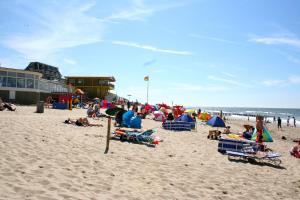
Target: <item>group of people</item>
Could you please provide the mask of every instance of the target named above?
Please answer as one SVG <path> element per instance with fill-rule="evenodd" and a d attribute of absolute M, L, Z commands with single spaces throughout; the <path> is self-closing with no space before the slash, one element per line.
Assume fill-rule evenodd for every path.
<path fill-rule="evenodd" d="M 80 118 L 75 120 L 71 120 L 70 118 L 66 120 L 65 121 L 66 124 L 71 124 L 79 126 L 86 126 L 84 127 L 89 126 L 94 126 L 101 127 L 104 125 L 98 124 L 93 124 L 89 122 L 87 118 Z"/>
<path fill-rule="evenodd" d="M 87 116 L 90 117 L 94 118 L 97 117 L 101 117 L 102 115 L 100 111 L 100 102 L 96 101 L 94 103 L 90 103 L 87 110 Z"/>
<path fill-rule="evenodd" d="M 279 116 L 277 119 L 277 122 L 278 130 L 281 129 L 282 131 L 282 120 Z M 292 120 L 293 118 L 293 126 L 296 127 L 296 119 L 293 115 Z M 287 121 L 287 125 L 289 128 L 290 124 L 290 116 L 288 116 Z M 275 115 L 274 117 L 274 123 L 275 121 Z"/>

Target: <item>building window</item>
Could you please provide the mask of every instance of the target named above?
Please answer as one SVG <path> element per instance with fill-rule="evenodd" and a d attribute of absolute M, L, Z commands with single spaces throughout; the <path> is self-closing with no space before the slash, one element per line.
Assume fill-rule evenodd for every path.
<path fill-rule="evenodd" d="M 8 77 L 7 82 L 7 87 L 16 87 L 16 78 Z"/>
<path fill-rule="evenodd" d="M 79 79 L 78 82 L 79 85 L 83 85 L 84 84 L 84 80 L 83 79 Z"/>
<path fill-rule="evenodd" d="M 1 77 L 0 75 L 0 87 L 6 87 L 7 85 L 7 77 Z"/>
<path fill-rule="evenodd" d="M 7 72 L 5 71 L 0 71 L 0 76 L 7 76 Z"/>
<path fill-rule="evenodd" d="M 34 79 L 26 79 L 26 88 L 34 88 Z"/>
<path fill-rule="evenodd" d="M 25 79 L 23 78 L 18 78 L 17 81 L 17 87 L 20 88 L 25 88 Z"/>
<path fill-rule="evenodd" d="M 16 91 L 11 91 L 10 89 L 9 94 L 9 99 L 14 100 L 16 95 Z"/>
<path fill-rule="evenodd" d="M 8 72 L 7 76 L 12 77 L 16 77 L 16 72 Z"/>
<path fill-rule="evenodd" d="M 75 80 L 73 79 L 69 79 L 69 85 L 70 83 L 73 87 L 75 84 Z"/>

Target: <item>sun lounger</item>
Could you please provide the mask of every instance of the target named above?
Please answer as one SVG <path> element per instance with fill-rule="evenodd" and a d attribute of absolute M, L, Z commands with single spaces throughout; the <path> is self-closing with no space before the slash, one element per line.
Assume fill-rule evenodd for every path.
<path fill-rule="evenodd" d="M 130 141 L 140 143 L 156 144 L 155 141 L 155 137 L 152 137 L 152 134 L 155 132 L 151 129 L 143 132 L 133 131 L 117 130 L 114 132 L 115 136 L 115 138 L 119 138 L 122 141 Z"/>
<path fill-rule="evenodd" d="M 281 164 L 281 160 L 279 158 L 281 155 L 277 153 L 273 152 L 260 152 L 252 153 L 242 152 L 230 151 L 226 151 L 226 155 L 227 154 L 229 159 L 231 159 L 234 157 L 249 161 L 255 161 L 261 163 L 269 163 L 278 166 Z"/>

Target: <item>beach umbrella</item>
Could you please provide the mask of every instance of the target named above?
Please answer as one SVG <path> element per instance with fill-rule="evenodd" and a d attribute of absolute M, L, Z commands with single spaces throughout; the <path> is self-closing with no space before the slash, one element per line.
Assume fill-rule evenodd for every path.
<path fill-rule="evenodd" d="M 114 107 L 114 108 L 107 109 L 105 112 L 106 114 L 111 116 L 115 116 L 117 112 L 122 111 L 126 111 L 123 109 L 118 107 Z"/>
<path fill-rule="evenodd" d="M 206 124 L 211 126 L 214 127 L 225 127 L 225 124 L 223 120 L 218 116 L 215 116 L 211 118 L 211 119 L 206 122 Z"/>
<path fill-rule="evenodd" d="M 193 109 L 188 109 L 183 112 L 187 113 L 195 113 L 195 110 Z"/>

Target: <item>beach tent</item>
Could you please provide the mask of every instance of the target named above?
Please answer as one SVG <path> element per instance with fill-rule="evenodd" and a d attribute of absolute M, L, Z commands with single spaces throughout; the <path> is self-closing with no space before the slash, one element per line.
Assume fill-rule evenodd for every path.
<path fill-rule="evenodd" d="M 208 121 L 211 117 L 211 115 L 209 113 L 205 112 L 202 113 L 198 115 L 198 119 L 205 121 Z"/>
<path fill-rule="evenodd" d="M 127 112 L 123 114 L 122 118 L 123 126 L 128 127 L 130 126 L 130 121 L 133 116 L 134 116 L 134 112 L 131 110 L 127 111 Z"/>
<path fill-rule="evenodd" d="M 153 115 L 154 113 L 154 120 L 156 121 L 160 121 L 164 122 L 166 120 L 166 116 L 164 115 L 165 114 L 159 111 L 154 111 Z"/>
<path fill-rule="evenodd" d="M 268 130 L 264 127 L 263 128 L 263 132 L 262 137 L 263 135 L 262 141 L 265 142 L 273 142 L 273 140 Z M 251 140 L 254 141 L 256 140 L 257 134 L 257 130 L 255 127 L 255 129 L 252 136 Z"/>
<path fill-rule="evenodd" d="M 218 116 L 215 116 L 211 118 L 211 119 L 206 122 L 206 124 L 211 126 L 214 127 L 225 127 L 225 124 L 223 120 Z"/>
<path fill-rule="evenodd" d="M 134 112 L 132 110 L 128 110 L 130 111 L 125 112 L 122 117 L 122 125 L 129 128 L 141 128 L 141 123 L 142 121 L 140 117 L 138 116 L 134 116 Z"/>
<path fill-rule="evenodd" d="M 130 119 L 130 123 L 129 128 L 135 128 L 140 129 L 141 127 L 142 120 L 141 119 L 139 116 L 135 116 Z"/>
<path fill-rule="evenodd" d="M 194 122 L 193 118 L 191 116 L 187 114 L 185 114 L 181 115 L 178 119 L 177 117 L 176 121 L 190 122 Z"/>

